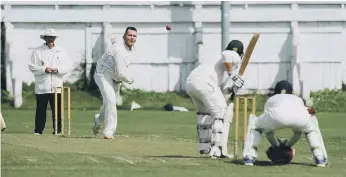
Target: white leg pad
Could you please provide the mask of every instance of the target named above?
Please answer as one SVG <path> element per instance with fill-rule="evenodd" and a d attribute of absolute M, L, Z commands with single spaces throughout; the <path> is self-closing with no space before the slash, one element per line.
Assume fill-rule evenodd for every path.
<path fill-rule="evenodd" d="M 197 116 L 197 130 L 199 142 L 199 150 L 202 152 L 208 153 L 209 152 L 211 147 L 212 133 L 212 127 L 214 120 L 210 115 L 205 114 L 201 114 Z"/>
<path fill-rule="evenodd" d="M 230 128 L 230 124 L 232 123 L 233 115 L 234 114 L 230 111 L 233 111 L 233 103 L 232 103 L 224 110 L 222 110 L 220 115 L 223 115 L 223 117 L 219 118 L 218 117 L 214 118 L 214 123 L 212 127 L 212 143 L 211 141 L 212 147 L 209 155 L 213 157 L 218 157 L 233 158 L 233 155 L 229 155 L 228 152 L 228 140 Z"/>
<path fill-rule="evenodd" d="M 257 130 L 256 125 L 257 117 L 254 115 L 250 114 L 249 118 L 248 119 L 247 135 L 244 143 L 243 158 L 249 157 L 247 158 L 257 158 L 257 148 L 260 143 L 262 137 L 262 133 L 261 132 Z"/>
<path fill-rule="evenodd" d="M 230 129 L 230 125 L 232 124 L 233 116 L 233 110 L 234 104 L 232 103 L 231 102 L 227 109 L 223 119 L 224 119 L 224 121 L 222 129 L 222 148 L 221 146 L 222 155 L 229 158 L 233 158 L 233 155 L 229 155 L 228 152 L 228 141 Z M 228 111 L 232 113 L 227 113 Z"/>
<path fill-rule="evenodd" d="M 306 136 L 309 146 L 311 149 L 313 157 L 317 159 L 321 160 L 325 159 L 322 148 L 321 147 L 320 139 L 318 134 L 317 131 L 312 131 L 308 133 L 307 132 Z"/>
<path fill-rule="evenodd" d="M 212 147 L 213 145 L 221 147 L 223 143 L 222 140 L 223 142 L 223 130 L 224 120 L 221 118 L 215 118 L 214 123 L 212 126 Z"/>
<path fill-rule="evenodd" d="M 313 126 L 317 134 L 319 143 L 319 147 L 321 150 L 323 154 L 323 156 L 327 161 L 328 157 L 326 149 L 324 142 L 323 137 L 320 130 L 318 122 L 317 117 L 313 115 L 311 118 L 312 118 Z"/>
<path fill-rule="evenodd" d="M 1 111 L 0 114 L 0 130 L 2 131 L 6 129 L 6 125 L 3 117 Z"/>

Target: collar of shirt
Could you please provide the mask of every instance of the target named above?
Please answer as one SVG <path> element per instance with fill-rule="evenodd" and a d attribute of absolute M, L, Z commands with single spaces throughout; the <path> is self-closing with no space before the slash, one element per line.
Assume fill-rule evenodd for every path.
<path fill-rule="evenodd" d="M 59 51 L 61 51 L 58 49 L 60 48 L 55 45 L 57 44 L 54 44 L 54 47 L 50 49 L 47 45 L 46 43 L 43 44 L 43 48 L 46 50 Z"/>
<path fill-rule="evenodd" d="M 131 48 L 124 42 L 126 41 L 123 41 L 123 45 L 124 45 L 126 50 L 132 52 L 134 47 L 133 45 Z"/>

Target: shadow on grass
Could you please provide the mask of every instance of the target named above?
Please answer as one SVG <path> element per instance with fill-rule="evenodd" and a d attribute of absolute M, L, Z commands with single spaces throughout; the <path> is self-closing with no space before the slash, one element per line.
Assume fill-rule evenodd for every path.
<path fill-rule="evenodd" d="M 81 139 L 97 139 L 97 137 L 95 136 L 89 135 L 91 136 L 78 136 L 72 137 L 74 136 L 70 137 L 68 138 Z"/>
<path fill-rule="evenodd" d="M 269 161 L 263 161 L 257 160 L 256 162 L 255 160 L 254 166 L 281 166 L 292 165 L 309 166 L 314 166 L 313 164 L 307 163 L 296 162 L 292 162 L 289 164 L 274 164 Z M 231 163 L 237 165 L 244 165 L 243 161 L 241 160 L 234 160 L 230 161 L 225 161 L 225 163 Z"/>
<path fill-rule="evenodd" d="M 162 156 L 144 156 L 144 158 L 166 158 L 181 159 L 209 159 L 209 157 L 207 156 L 191 156 L 175 155 L 166 155 Z"/>

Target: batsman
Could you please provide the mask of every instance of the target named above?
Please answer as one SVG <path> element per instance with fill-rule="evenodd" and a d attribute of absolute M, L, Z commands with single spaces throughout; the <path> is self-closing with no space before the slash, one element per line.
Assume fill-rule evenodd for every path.
<path fill-rule="evenodd" d="M 233 118 L 225 115 L 227 108 L 227 104 L 225 99 L 225 95 L 230 94 L 233 90 L 235 94 L 239 88 L 242 88 L 244 81 L 242 77 L 238 73 L 243 54 L 244 47 L 242 42 L 238 40 L 232 40 L 221 54 L 221 59 L 217 60 L 207 61 L 201 64 L 192 71 L 187 78 L 186 85 L 186 90 L 193 102 L 197 110 L 197 130 L 199 142 L 199 148 L 200 154 L 208 154 L 213 158 L 233 158 L 233 155 L 228 154 L 227 147 L 230 124 Z"/>
<path fill-rule="evenodd" d="M 305 106 L 303 99 L 293 94 L 292 86 L 287 80 L 282 80 L 276 84 L 273 96 L 268 99 L 264 107 L 264 113 L 257 118 L 255 115 L 250 115 L 248 119 L 247 135 L 244 144 L 243 156 L 245 165 L 253 166 L 257 156 L 257 150 L 263 132 L 271 145 L 267 152 L 268 157 L 273 161 L 284 161 L 289 162 L 293 159 L 292 149 L 291 147 L 300 139 L 302 134 L 305 134 L 307 140 L 317 167 L 326 167 L 328 158 L 316 116 L 309 111 L 308 107 Z M 293 134 L 289 140 L 280 142 L 275 136 L 274 131 L 285 128 L 292 129 Z M 285 155 L 285 150 L 288 155 Z"/>

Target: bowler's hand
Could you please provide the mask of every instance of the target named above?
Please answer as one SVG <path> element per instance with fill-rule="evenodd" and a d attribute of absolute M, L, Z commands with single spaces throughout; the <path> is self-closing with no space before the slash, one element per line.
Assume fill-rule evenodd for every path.
<path fill-rule="evenodd" d="M 134 79 L 133 78 L 129 78 L 129 82 L 127 83 L 131 85 L 134 81 Z"/>
<path fill-rule="evenodd" d="M 53 74 L 57 74 L 58 73 L 58 69 L 56 68 L 52 68 L 52 72 Z"/>
<path fill-rule="evenodd" d="M 45 72 L 47 73 L 51 73 L 53 71 L 52 68 L 46 67 Z"/>

